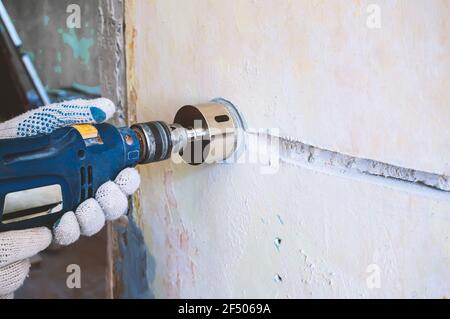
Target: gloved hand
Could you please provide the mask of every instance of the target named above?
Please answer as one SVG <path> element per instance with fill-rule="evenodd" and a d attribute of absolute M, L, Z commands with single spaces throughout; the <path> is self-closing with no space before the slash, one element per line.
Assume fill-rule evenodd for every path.
<path fill-rule="evenodd" d="M 136 191 L 140 183 L 140 178 L 136 169 L 128 168 L 120 172 L 115 181 L 110 181 L 102 185 L 97 191 L 94 198 L 89 199 L 79 205 L 75 212 L 67 212 L 54 226 L 52 231 L 44 227 L 25 230 L 0 233 L 0 298 L 12 298 L 14 293 L 23 283 L 28 274 L 30 265 L 28 258 L 47 248 L 52 241 L 60 245 L 68 245 L 76 241 L 81 235 L 92 236 L 101 230 L 107 220 L 114 220 L 127 213 L 128 197 Z M 77 100 L 49 105 L 28 112 L 4 123 L 0 124 L 0 139 L 32 136 L 39 134 L 47 134 L 58 128 L 74 124 L 91 123 L 100 123 L 109 119 L 115 112 L 115 105 L 108 99 L 101 98 L 94 100 Z"/>

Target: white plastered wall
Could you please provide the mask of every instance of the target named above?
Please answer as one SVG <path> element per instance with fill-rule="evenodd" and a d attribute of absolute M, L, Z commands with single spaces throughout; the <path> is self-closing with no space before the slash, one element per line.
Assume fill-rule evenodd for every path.
<path fill-rule="evenodd" d="M 157 1 L 127 1 L 126 6 L 129 103 L 136 109 L 136 121 L 160 119 L 170 122 L 178 108 L 187 103 L 204 102 L 222 95 L 232 101 L 242 110 L 252 128 L 279 128 L 283 136 L 342 153 L 439 174 L 450 174 L 450 75 L 449 4 L 445 1 L 249 1 L 163 0 Z M 156 262 L 155 279 L 148 283 L 157 297 L 450 297 L 450 201 L 448 192 L 437 191 L 404 182 L 394 182 L 371 176 L 349 176 L 283 163 L 275 174 L 261 174 L 261 167 L 253 164 L 219 165 L 196 168 L 166 162 L 142 168 L 141 213 L 136 216 L 147 246 Z M 367 28 L 368 5 L 373 3 L 381 9 L 381 29 Z M 372 281 L 379 271 L 379 289 Z"/>

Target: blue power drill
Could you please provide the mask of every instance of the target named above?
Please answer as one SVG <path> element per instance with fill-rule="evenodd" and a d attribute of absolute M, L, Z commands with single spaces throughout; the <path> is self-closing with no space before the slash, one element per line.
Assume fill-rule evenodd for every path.
<path fill-rule="evenodd" d="M 243 118 L 234 105 L 223 99 L 216 99 L 208 103 L 197 105 L 186 105 L 177 112 L 173 124 L 169 125 L 160 121 L 137 124 L 130 127 L 117 128 L 109 124 L 89 125 L 84 124 L 58 129 L 50 134 L 24 138 L 0 140 L 0 232 L 45 226 L 50 228 L 64 213 L 75 209 L 83 201 L 94 196 L 98 188 L 104 183 L 115 178 L 118 173 L 125 168 L 169 159 L 173 153 L 189 164 L 195 165 L 228 159 L 242 147 L 245 125 Z"/>

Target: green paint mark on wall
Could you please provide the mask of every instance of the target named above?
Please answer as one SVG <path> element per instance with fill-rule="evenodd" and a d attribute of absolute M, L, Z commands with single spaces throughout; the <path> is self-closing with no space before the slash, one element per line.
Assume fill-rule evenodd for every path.
<path fill-rule="evenodd" d="M 48 26 L 50 19 L 50 17 L 46 15 L 43 17 L 43 20 L 44 26 Z"/>
<path fill-rule="evenodd" d="M 33 63 L 35 59 L 35 55 L 34 53 L 30 51 L 26 51 L 26 53 L 30 58 L 32 61 Z"/>
<path fill-rule="evenodd" d="M 65 33 L 62 29 L 58 29 L 58 31 L 62 36 L 64 43 L 69 45 L 71 48 L 75 59 L 79 59 L 82 63 L 89 66 L 90 58 L 90 49 L 94 43 L 94 38 L 88 38 L 82 37 L 79 39 L 74 29 L 69 29 L 69 31 Z"/>
<path fill-rule="evenodd" d="M 57 54 L 56 58 L 57 60 L 57 64 L 54 68 L 54 72 L 57 73 L 62 73 L 62 68 L 61 64 L 62 60 L 62 55 L 60 51 L 58 51 Z"/>

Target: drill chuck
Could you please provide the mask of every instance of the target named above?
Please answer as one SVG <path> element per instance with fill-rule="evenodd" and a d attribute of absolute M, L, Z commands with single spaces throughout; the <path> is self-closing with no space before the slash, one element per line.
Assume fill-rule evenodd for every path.
<path fill-rule="evenodd" d="M 140 148 L 140 155 L 139 164 L 146 164 L 165 160 L 171 157 L 173 147 L 171 130 L 165 122 L 157 121 L 155 122 L 149 122 L 137 124 L 132 126 L 131 129 L 135 132 L 139 142 Z"/>

